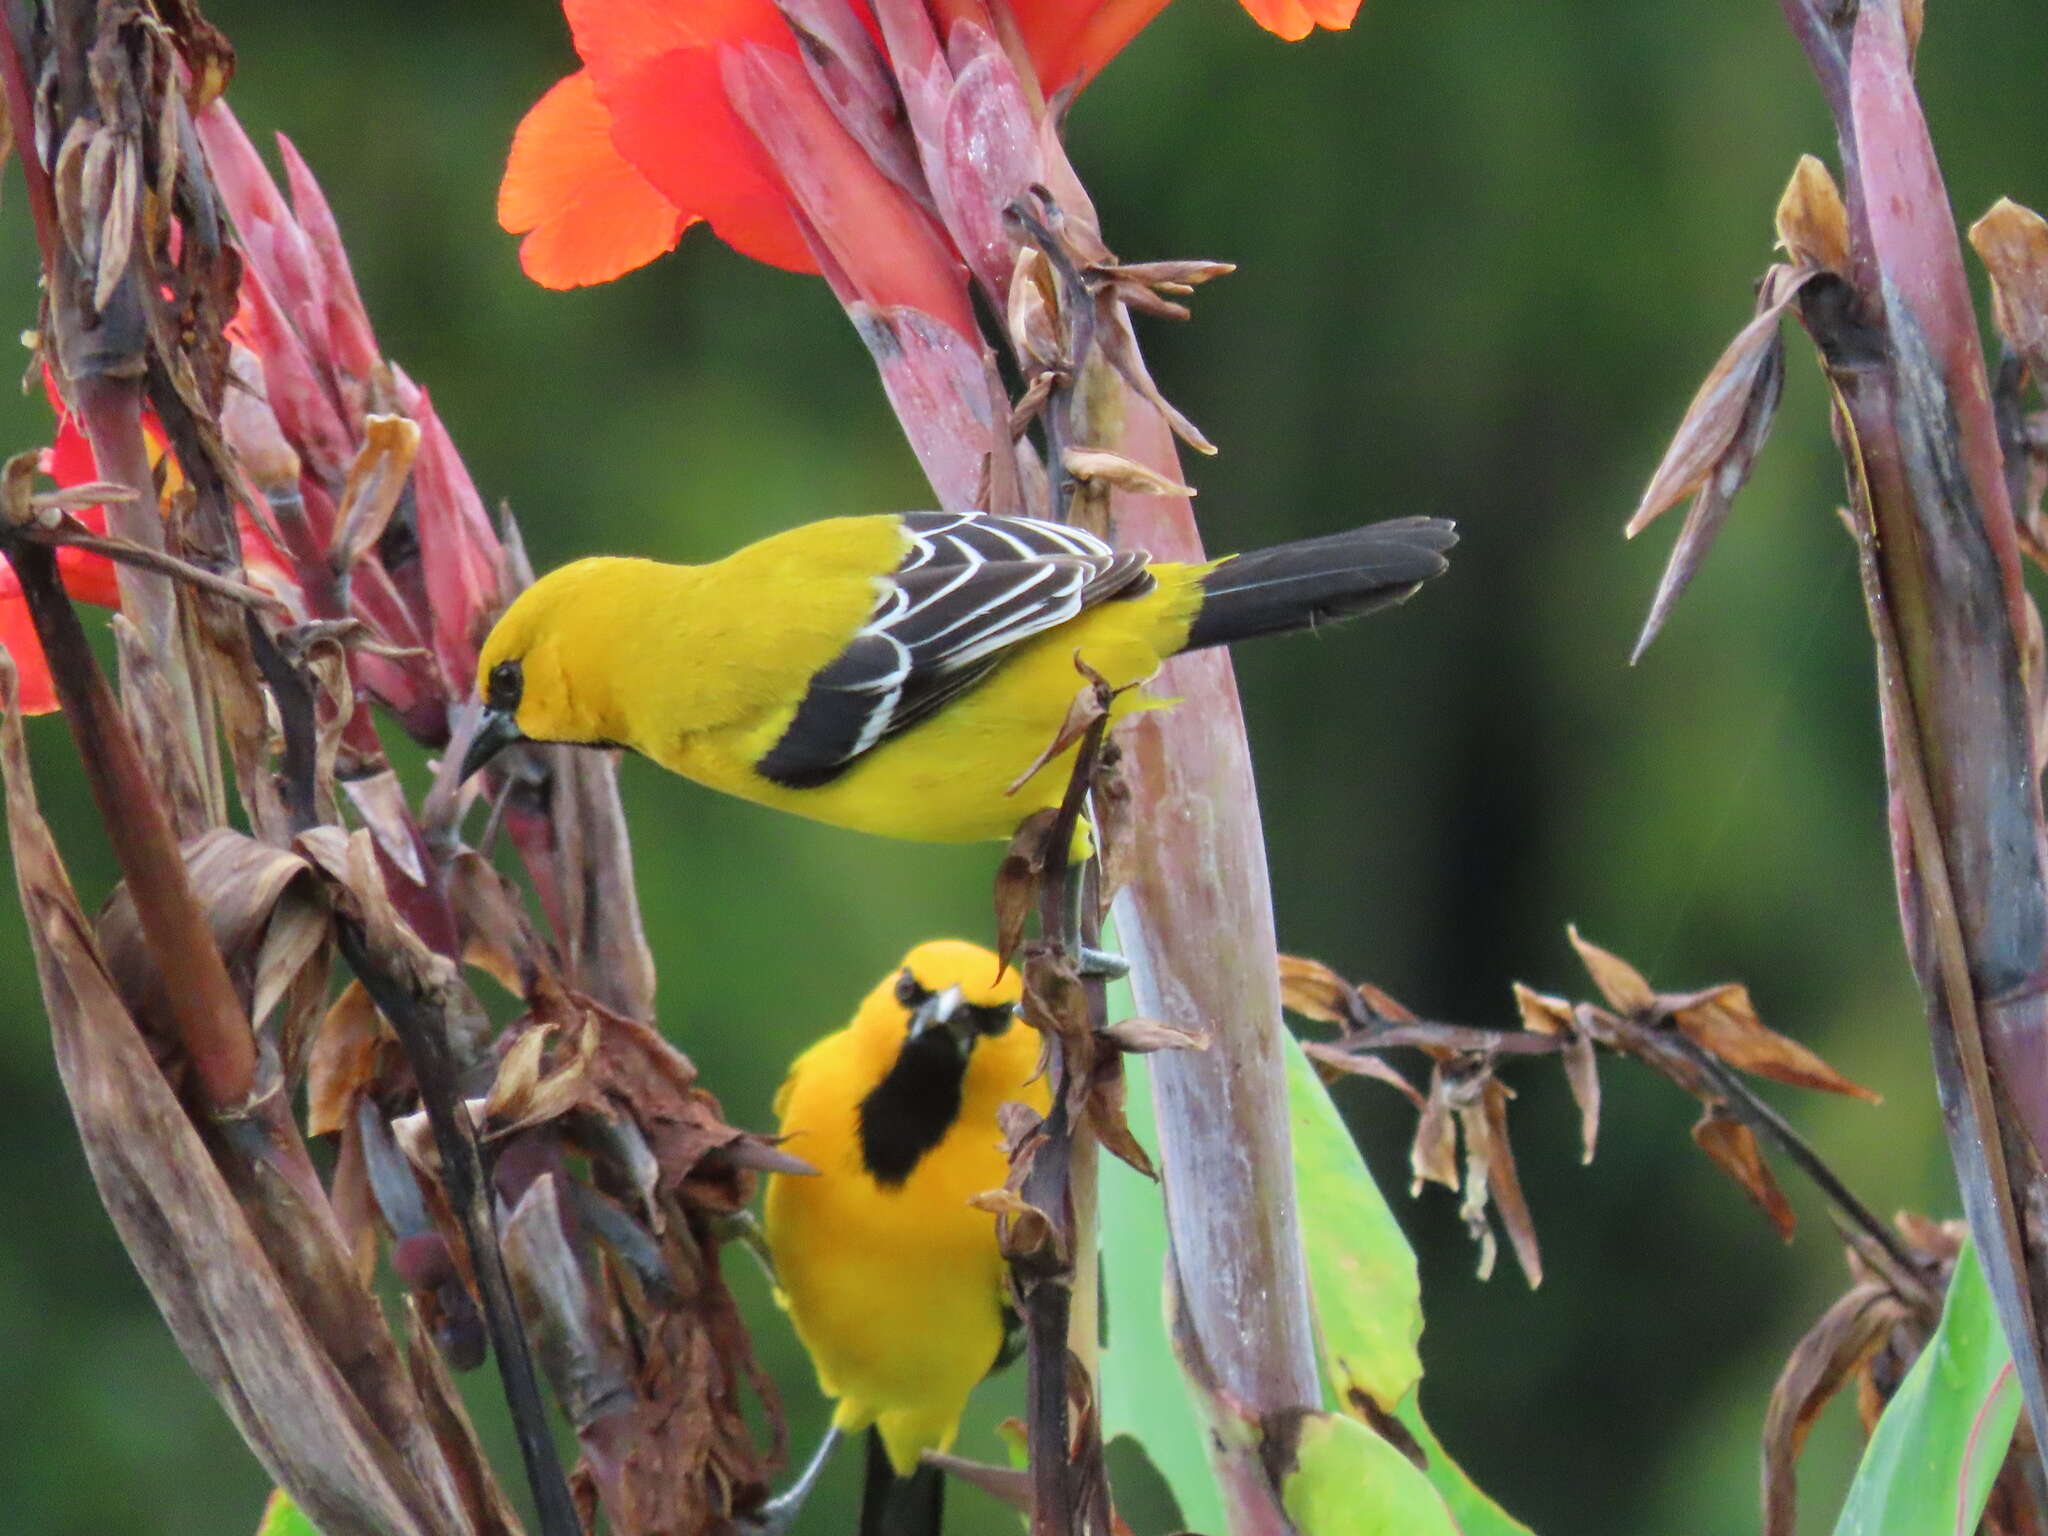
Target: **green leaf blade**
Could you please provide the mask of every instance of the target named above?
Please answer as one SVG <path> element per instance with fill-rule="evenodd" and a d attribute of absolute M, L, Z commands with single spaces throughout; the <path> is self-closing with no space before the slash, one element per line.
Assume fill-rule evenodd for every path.
<path fill-rule="evenodd" d="M 1836 1536 L 1936 1536 L 1953 1531 L 1974 1531 L 2014 1433 L 2021 1400 L 1990 1292 L 1972 1243 L 1959 1255 L 1940 1325 L 1887 1406 L 1869 1442 L 1835 1528 Z"/>

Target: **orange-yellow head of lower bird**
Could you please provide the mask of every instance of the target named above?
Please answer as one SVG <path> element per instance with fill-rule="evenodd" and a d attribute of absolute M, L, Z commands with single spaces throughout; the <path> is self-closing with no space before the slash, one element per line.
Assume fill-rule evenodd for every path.
<path fill-rule="evenodd" d="M 1014 1064 L 976 1057 L 979 1044 L 1006 1035 L 1015 1026 L 1022 981 L 1015 970 L 1004 970 L 990 951 L 963 941 L 941 940 L 924 943 L 908 953 L 898 974 L 878 987 L 856 1017 L 855 1030 L 874 1032 L 878 1046 L 896 1051 L 894 1062 L 859 1105 L 859 1128 L 862 1164 L 881 1185 L 899 1184 L 958 1121 L 966 1079 L 978 1066 L 1007 1078 L 1015 1076 Z"/>

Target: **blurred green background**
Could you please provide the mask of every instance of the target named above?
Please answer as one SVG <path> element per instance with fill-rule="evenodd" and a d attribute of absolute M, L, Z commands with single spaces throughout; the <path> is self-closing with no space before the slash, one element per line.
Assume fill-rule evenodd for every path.
<path fill-rule="evenodd" d="M 1618 530 L 1698 379 L 1747 314 L 1779 190 L 1800 151 L 1833 152 L 1825 114 L 1774 6 L 1611 0 L 1563 4 L 1370 2 L 1351 33 L 1282 46 L 1224 0 L 1179 0 L 1078 104 L 1072 153 L 1123 255 L 1226 257 L 1242 271 L 1202 293 L 1193 325 L 1144 330 L 1155 373 L 1225 452 L 1190 468 L 1211 547 L 1224 550 L 1416 511 L 1457 516 L 1465 534 L 1451 575 L 1411 606 L 1353 631 L 1247 649 L 1239 664 L 1265 800 L 1282 940 L 1441 1018 L 1506 1023 L 1510 979 L 1583 995 L 1567 920 L 1673 987 L 1746 979 L 1767 1018 L 1886 1095 L 1882 1108 L 1773 1093 L 1874 1207 L 1954 1211 L 1918 1006 L 1895 932 L 1869 656 L 1818 386 L 1796 338 L 1784 418 L 1720 550 L 1643 666 L 1624 665 L 1676 523 L 1626 546 Z M 750 265 L 697 231 L 679 254 L 610 287 L 561 296 L 528 285 L 491 212 L 503 149 L 521 112 L 574 61 L 554 7 L 216 2 L 208 9 L 241 50 L 233 101 L 252 134 L 289 130 L 329 191 L 385 349 L 430 387 L 488 500 L 509 499 L 541 564 L 600 550 L 697 559 L 809 516 L 922 505 L 928 497 L 858 345 L 821 284 Z M 1640 1071 L 1612 1069 L 1599 1161 L 1581 1169 L 1570 1102 L 1554 1071 L 1523 1072 L 1515 1138 L 1549 1273 L 1533 1295 L 1509 1266 L 1481 1285 L 1448 1194 L 1398 1201 L 1424 1264 L 1430 1418 L 1482 1484 L 1546 1536 L 1753 1530 L 1758 1429 L 1778 1363 L 1844 1281 L 1838 1244 L 1809 1190 L 1791 1187 L 1805 1224 L 1789 1248 L 1689 1144 L 1690 1104 Z M 230 1533 L 252 1526 L 265 1479 L 172 1347 L 98 1207 L 56 1085 L 29 960 L 11 903 L 0 909 L 0 1100 L 0 1480 L 9 1531 Z M 921 936 L 986 933 L 989 851 L 900 846 L 772 816 L 628 763 L 624 774 L 666 1026 L 739 1122 L 763 1126 L 783 1066 Z M 1922 91 L 1962 216 L 2004 194 L 2048 206 L 2048 32 L 2036 0 L 1936 0 L 1919 62 Z M 90 902 L 108 888 L 105 852 L 55 720 L 33 727 L 43 793 Z M 824 1410 L 756 1275 L 733 1264 L 802 1445 Z M 1340 1090 L 1382 1181 L 1403 1187 L 1410 1113 L 1381 1088 Z M 1827 1530 L 1857 1438 L 1838 1407 L 1808 1453 L 1806 1531 Z M 0 313 L 33 324 L 34 264 L 16 181 L 0 214 Z M 0 448 L 44 440 L 40 402 L 0 402 Z M 959 1532 L 1016 1529 L 966 1491 L 953 1500 Z M 965 1448 L 983 1455 L 1015 1383 L 991 1390 Z"/>

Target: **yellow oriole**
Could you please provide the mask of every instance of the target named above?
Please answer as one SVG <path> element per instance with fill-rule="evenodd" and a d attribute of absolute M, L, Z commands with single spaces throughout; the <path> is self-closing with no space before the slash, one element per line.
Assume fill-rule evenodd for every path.
<path fill-rule="evenodd" d="M 952 842 L 1007 838 L 1029 814 L 1060 802 L 1074 749 L 1044 764 L 1013 794 L 1010 787 L 1053 741 L 1079 688 L 1077 657 L 1119 690 L 1145 681 L 1174 653 L 1353 616 L 1402 600 L 1443 568 L 1455 536 L 1448 521 L 1411 517 L 1199 565 L 1158 563 L 1061 524 L 970 512 L 828 518 L 763 539 L 709 566 L 680 566 L 628 558 L 587 558 L 549 573 L 518 597 L 485 640 L 477 684 L 487 707 L 462 764 L 464 778 L 516 739 L 627 747 L 714 789 L 839 825 L 909 839 Z M 1135 693 L 1122 693 L 1115 712 L 1144 707 Z"/>
<path fill-rule="evenodd" d="M 1037 1075 L 1041 1037 L 1016 1019 L 1021 980 L 984 947 L 943 939 L 921 944 L 865 998 L 849 1024 L 810 1047 L 794 1062 L 774 1104 L 788 1148 L 818 1170 L 817 1176 L 771 1175 L 765 1198 L 765 1229 L 783 1299 L 843 1432 L 872 1427 L 861 1531 L 936 1530 L 942 1484 L 935 1469 L 919 1467 L 922 1451 L 950 1449 L 968 1395 L 997 1360 L 1005 1339 L 1003 1273 L 993 1216 L 967 1204 L 973 1195 L 1002 1186 L 1008 1172 L 996 1111 L 1007 1100 L 1047 1112 L 1047 1086 Z"/>

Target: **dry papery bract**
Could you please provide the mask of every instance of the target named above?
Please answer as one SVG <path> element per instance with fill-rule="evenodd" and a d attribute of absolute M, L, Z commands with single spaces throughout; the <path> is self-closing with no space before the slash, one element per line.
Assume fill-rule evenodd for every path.
<path fill-rule="evenodd" d="M 1337 1038 L 1303 1043 L 1327 1081 L 1349 1074 L 1384 1082 L 1400 1091 L 1419 1112 L 1410 1158 L 1416 1194 L 1428 1182 L 1463 1191 L 1462 1215 L 1480 1249 L 1479 1274 L 1490 1275 L 1495 1255 L 1494 1222 L 1504 1230 L 1530 1285 L 1541 1282 L 1540 1249 L 1509 1141 L 1507 1108 L 1514 1095 L 1498 1076 L 1504 1065 L 1521 1057 L 1558 1056 L 1580 1115 L 1583 1159 L 1593 1160 L 1600 1117 L 1599 1050 L 1636 1059 L 1682 1089 L 1702 1105 L 1693 1138 L 1790 1239 L 1795 1218 L 1761 1153 L 1758 1128 L 1784 1148 L 1789 1130 L 1733 1073 L 1738 1072 L 1875 1101 L 1876 1096 L 1833 1070 L 1812 1051 L 1762 1024 L 1745 987 L 1732 983 L 1688 993 L 1661 993 L 1629 963 L 1569 930 L 1569 936 L 1600 1000 L 1574 1001 L 1514 984 L 1513 997 L 1521 1028 L 1502 1030 L 1424 1020 L 1376 987 L 1351 983 L 1318 961 L 1281 956 L 1281 984 L 1287 1007 L 1304 1018 L 1339 1027 Z M 1383 1057 L 1405 1049 L 1430 1062 L 1424 1089 Z M 1793 1155 L 1812 1157 L 1801 1142 Z"/>

